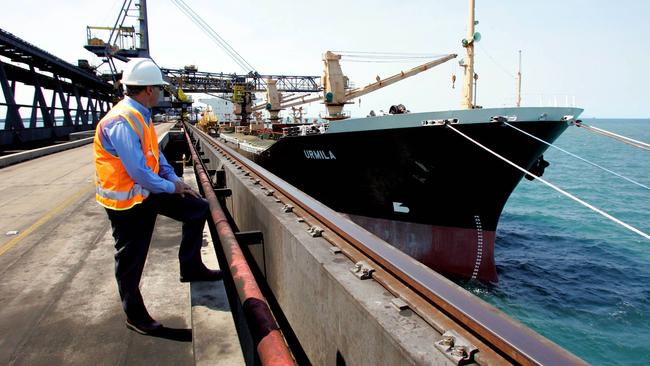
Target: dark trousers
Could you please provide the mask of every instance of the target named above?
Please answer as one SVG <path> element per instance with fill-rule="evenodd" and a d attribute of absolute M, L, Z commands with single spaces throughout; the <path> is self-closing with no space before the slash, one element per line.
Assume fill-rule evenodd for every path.
<path fill-rule="evenodd" d="M 207 201 L 187 195 L 183 197 L 177 194 L 152 194 L 140 204 L 136 205 L 130 209 L 121 211 L 106 209 L 112 228 L 112 233 L 115 240 L 115 274 L 123 308 L 128 318 L 135 321 L 150 319 L 142 298 L 139 287 L 140 282 L 156 220 L 158 214 L 183 222 L 182 233 L 182 238 L 178 255 L 181 272 L 191 271 L 203 266 L 200 253 L 203 229 L 209 212 L 209 206 Z"/>

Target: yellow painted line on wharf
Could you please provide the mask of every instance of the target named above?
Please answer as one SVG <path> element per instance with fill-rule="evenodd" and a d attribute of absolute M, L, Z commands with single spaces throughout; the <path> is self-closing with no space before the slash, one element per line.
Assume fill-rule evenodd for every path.
<path fill-rule="evenodd" d="M 46 223 L 55 215 L 78 200 L 80 197 L 94 189 L 94 185 L 91 185 L 86 188 L 79 191 L 46 213 L 37 221 L 19 234 L 11 240 L 0 247 L 0 256 L 1 256 L 16 245 L 31 233 Z"/>

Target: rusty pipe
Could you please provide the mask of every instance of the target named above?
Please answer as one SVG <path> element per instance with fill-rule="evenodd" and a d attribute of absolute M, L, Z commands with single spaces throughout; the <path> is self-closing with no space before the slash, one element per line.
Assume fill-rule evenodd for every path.
<path fill-rule="evenodd" d="M 262 365 L 296 365 L 295 361 L 281 332 L 277 323 L 270 310 L 269 306 L 258 285 L 231 228 L 214 192 L 209 178 L 193 145 L 186 125 L 184 125 L 185 135 L 196 170 L 199 181 L 203 188 L 204 194 L 209 203 L 211 216 L 217 231 L 219 240 L 223 248 L 243 310 L 249 325 Z"/>

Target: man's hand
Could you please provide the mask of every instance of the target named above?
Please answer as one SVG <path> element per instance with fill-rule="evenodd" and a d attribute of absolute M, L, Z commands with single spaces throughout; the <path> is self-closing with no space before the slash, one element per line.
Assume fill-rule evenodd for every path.
<path fill-rule="evenodd" d="M 185 198 L 185 194 L 188 194 L 197 198 L 201 198 L 200 194 L 192 189 L 191 187 L 181 180 L 179 180 L 175 182 L 175 193 L 182 195 L 180 196 Z"/>

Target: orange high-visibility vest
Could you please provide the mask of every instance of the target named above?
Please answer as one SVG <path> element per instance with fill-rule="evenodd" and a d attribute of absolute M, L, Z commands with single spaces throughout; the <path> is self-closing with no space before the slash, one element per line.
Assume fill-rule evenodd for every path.
<path fill-rule="evenodd" d="M 135 131 L 139 138 L 146 161 L 146 165 L 155 173 L 159 173 L 159 156 L 157 136 L 151 120 L 145 122 L 144 117 L 135 109 L 131 107 L 123 100 L 114 106 L 97 125 L 94 141 L 94 156 L 96 171 L 96 201 L 104 207 L 115 210 L 126 210 L 142 202 L 149 195 L 148 191 L 134 181 L 128 174 L 119 157 L 113 155 L 104 149 L 99 136 L 103 127 L 106 122 L 119 118 L 127 122 L 130 127 Z"/>

